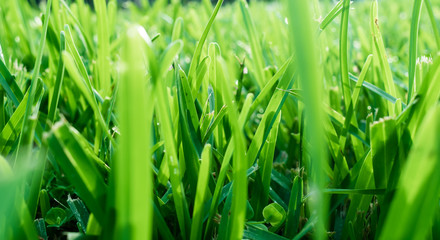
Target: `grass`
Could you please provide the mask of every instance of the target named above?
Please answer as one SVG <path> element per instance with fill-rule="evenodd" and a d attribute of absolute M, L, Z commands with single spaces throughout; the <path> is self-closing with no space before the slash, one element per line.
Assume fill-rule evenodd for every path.
<path fill-rule="evenodd" d="M 400 1 L 300 1 L 280 0 L 271 2 L 238 0 L 230 2 L 205 0 L 196 2 L 156 0 L 121 4 L 117 1 L 94 0 L 94 9 L 84 1 L 50 0 L 38 4 L 18 1 L 0 1 L 0 175 L 0 226 L 0 239 L 230 239 L 438 239 L 440 235 L 439 177 L 436 171 L 440 162 L 438 131 L 440 80 L 440 2 L 436 0 L 414 0 L 411 5 Z"/>

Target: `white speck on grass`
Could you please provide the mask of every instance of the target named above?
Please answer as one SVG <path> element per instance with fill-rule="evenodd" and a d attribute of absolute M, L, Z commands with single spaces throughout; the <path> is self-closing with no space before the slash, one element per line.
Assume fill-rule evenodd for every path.
<path fill-rule="evenodd" d="M 355 41 L 354 40 L 353 45 L 355 49 L 360 49 L 361 47 L 361 43 L 359 41 Z"/>
<path fill-rule="evenodd" d="M 36 16 L 30 24 L 32 27 L 37 28 L 42 27 L 43 23 L 42 24 L 42 19 L 40 17 Z"/>
<path fill-rule="evenodd" d="M 18 36 L 16 36 L 14 40 L 15 40 L 16 43 L 19 43 L 20 41 L 20 37 Z"/>
<path fill-rule="evenodd" d="M 288 20 L 287 16 L 284 20 L 285 24 L 289 24 L 288 21 Z"/>
<path fill-rule="evenodd" d="M 244 75 L 245 74 L 248 74 L 248 68 L 246 66 L 243 70 Z"/>
<path fill-rule="evenodd" d="M 416 64 L 421 64 L 423 63 L 428 64 L 432 64 L 432 57 L 428 56 L 422 56 L 418 58 L 417 57 Z"/>
<path fill-rule="evenodd" d="M 1 44 L 0 46 L 0 59 L 4 62 L 5 62 L 4 57 L 2 50 Z"/>

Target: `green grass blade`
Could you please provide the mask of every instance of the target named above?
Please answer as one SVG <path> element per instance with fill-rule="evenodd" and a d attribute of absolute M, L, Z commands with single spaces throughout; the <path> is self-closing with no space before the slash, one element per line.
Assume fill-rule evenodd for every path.
<path fill-rule="evenodd" d="M 409 61 L 408 74 L 409 78 L 408 87 L 408 97 L 407 102 L 411 101 L 411 98 L 413 93 L 415 78 L 415 74 L 417 54 L 418 37 L 420 20 L 421 12 L 422 8 L 423 0 L 414 0 L 413 10 L 412 15 L 410 35 L 409 50 Z"/>
<path fill-rule="evenodd" d="M 289 202 L 287 215 L 286 220 L 286 226 L 284 230 L 284 235 L 289 238 L 293 238 L 296 234 L 297 233 L 300 222 L 300 213 L 302 204 L 303 192 L 303 181 L 301 177 L 296 176 L 293 182 L 292 188 L 290 194 L 290 198 Z"/>
<path fill-rule="evenodd" d="M 202 160 L 199 172 L 199 177 L 198 177 L 196 197 L 195 199 L 191 229 L 191 235 L 190 239 L 195 240 L 202 239 L 203 219 L 204 214 L 203 211 L 205 202 L 206 204 L 208 193 L 209 193 L 208 184 L 209 176 L 211 172 L 210 168 L 211 164 L 211 145 L 207 144 L 202 153 Z"/>
<path fill-rule="evenodd" d="M 22 127 L 22 131 L 19 137 L 19 142 L 17 150 L 16 161 L 17 159 L 21 144 L 22 135 L 26 133 L 22 132 L 25 130 L 29 130 L 28 125 L 28 119 L 32 113 L 38 111 L 39 106 L 37 103 L 37 109 L 33 109 L 33 105 L 35 97 L 36 86 L 36 82 L 38 81 L 43 54 L 48 28 L 50 16 L 51 10 L 50 12 L 52 0 L 48 0 L 46 7 L 45 17 L 42 34 L 39 45 L 38 53 L 33 71 L 31 83 L 29 89 L 29 95 L 23 119 Z M 29 146 L 25 146 L 24 152 L 25 155 L 30 154 L 31 145 L 27 145 Z"/>
<path fill-rule="evenodd" d="M 18 137 L 23 125 L 22 125 L 26 107 L 28 100 L 29 94 L 29 90 L 24 97 L 20 104 L 14 112 L 5 126 L 2 130 L 0 134 L 0 153 L 6 155 L 9 153 Z M 43 92 L 43 87 L 41 81 L 37 81 L 37 86 L 35 91 L 36 99 L 40 98 Z M 34 103 L 35 105 L 35 100 Z"/>
<path fill-rule="evenodd" d="M 424 2 L 426 6 L 430 20 L 434 34 L 437 46 L 437 49 L 440 50 L 440 34 L 439 27 L 436 21 L 431 0 L 424 0 Z"/>
<path fill-rule="evenodd" d="M 151 170 L 148 163 L 150 160 L 148 149 L 150 147 L 151 133 L 150 125 L 145 123 L 151 121 L 153 113 L 153 107 L 147 105 L 147 96 L 151 96 L 151 91 L 147 92 L 145 87 L 143 59 L 144 56 L 142 50 L 143 43 L 135 28 L 132 28 L 128 30 L 126 43 L 124 49 L 123 59 L 126 66 L 122 73 L 122 78 L 119 85 L 118 100 L 118 114 L 120 121 L 120 126 L 121 136 L 119 140 L 120 145 L 116 161 L 114 163 L 115 193 L 116 217 L 116 232 L 115 239 L 118 239 L 127 237 L 135 239 L 152 239 L 152 225 L 147 223 L 152 221 L 153 213 L 152 192 L 153 186 Z"/>
<path fill-rule="evenodd" d="M 321 22 L 320 25 L 320 30 L 323 31 L 337 16 L 341 13 L 343 8 L 344 0 L 340 0 L 332 9 Z"/>
<path fill-rule="evenodd" d="M 379 27 L 378 10 L 378 5 L 377 0 L 374 0 L 371 5 L 370 20 L 370 29 L 372 34 L 373 42 L 373 47 L 378 55 L 374 57 L 377 59 L 380 67 L 381 73 L 384 78 L 384 83 L 386 92 L 392 96 L 396 96 L 396 92 L 392 76 L 392 74 L 384 44 L 381 32 Z M 400 114 L 400 112 L 395 113 L 395 107 L 390 103 L 388 103 L 388 107 L 387 111 L 393 118 L 396 114 Z"/>
<path fill-rule="evenodd" d="M 3 88 L 3 89 L 8 95 L 11 99 L 16 107 L 18 107 L 19 103 L 21 102 L 23 98 L 23 94 L 15 81 L 14 77 L 11 74 L 6 67 L 3 61 L 3 60 L 0 59 L 0 83 Z"/>
<path fill-rule="evenodd" d="M 438 120 L 440 116 L 440 107 L 436 106 L 431 109 L 424 119 L 420 128 L 414 140 L 414 144 L 411 151 L 398 183 L 397 189 L 391 204 L 387 217 L 385 221 L 380 239 L 399 238 L 397 239 L 407 238 L 412 239 L 425 238 L 431 226 L 435 211 L 433 211 L 438 204 L 438 200 L 440 185 L 440 179 L 436 171 L 440 166 L 440 154 L 438 144 L 440 140 L 438 133 L 440 126 Z"/>
<path fill-rule="evenodd" d="M 97 19 L 98 37 L 98 77 L 97 82 L 95 86 L 99 86 L 99 89 L 103 90 L 105 97 L 110 89 L 111 82 L 110 79 L 110 71 L 108 70 L 110 67 L 110 55 L 109 40 L 110 42 L 109 33 L 108 18 L 106 0 L 93 0 L 96 12 Z"/>
<path fill-rule="evenodd" d="M 398 126 L 396 126 L 396 120 L 388 118 L 373 123 L 370 127 L 371 145 L 372 156 L 373 160 L 374 176 L 375 180 L 376 188 L 387 188 L 389 176 L 393 165 L 395 156 L 397 152 L 397 147 L 399 143 L 398 134 Z"/>
<path fill-rule="evenodd" d="M 191 83 L 197 68 L 199 64 L 201 54 L 203 46 L 205 43 L 208 34 L 220 9 L 222 5 L 224 0 L 218 0 L 216 5 L 211 16 L 210 17 L 208 22 L 205 28 L 199 41 L 198 42 L 190 64 L 190 67 L 188 75 L 189 82 Z"/>
<path fill-rule="evenodd" d="M 100 223 L 104 223 L 104 209 L 103 204 L 107 191 L 107 187 L 102 176 L 94 164 L 89 155 L 84 149 L 83 145 L 79 143 L 75 135 L 76 130 L 69 126 L 64 122 L 60 122 L 55 124 L 50 135 L 47 137 L 48 144 L 52 153 L 71 184 L 75 187 L 78 194 L 89 208 L 91 212 L 95 215 Z"/>
<path fill-rule="evenodd" d="M 304 100 L 306 115 L 305 129 L 306 133 L 306 139 L 314 149 L 310 151 L 311 163 L 314 169 L 311 173 L 311 189 L 317 190 L 316 198 L 311 203 L 311 208 L 316 211 L 317 223 L 315 234 L 315 239 L 324 239 L 327 222 L 327 203 L 322 193 L 325 182 L 323 166 L 327 164 L 327 156 L 324 136 L 324 130 L 321 125 L 323 117 L 323 113 L 321 103 L 321 93 L 322 89 L 321 76 L 318 64 L 318 52 L 315 48 L 316 44 L 315 36 L 312 30 L 313 29 L 311 10 L 308 1 L 288 1 L 287 5 L 289 22 L 289 28 L 293 36 L 293 48 L 295 51 L 298 67 L 298 71 L 300 80 L 305 93 Z M 311 46 L 305 50 L 304 46 Z"/>
<path fill-rule="evenodd" d="M 230 214 L 227 218 L 229 219 L 226 235 L 228 239 L 242 239 L 244 225 L 245 221 L 246 213 L 247 185 L 246 171 L 247 169 L 247 162 L 242 160 L 245 159 L 245 146 L 244 137 L 241 131 L 241 128 L 236 120 L 239 119 L 238 109 L 236 105 L 233 101 L 233 96 L 231 90 L 232 88 L 228 79 L 224 74 L 225 64 L 220 56 L 216 59 L 211 59 L 217 66 L 218 70 L 216 73 L 223 92 L 223 98 L 229 109 L 228 114 L 228 118 L 232 131 L 232 139 L 234 140 L 233 165 L 234 165 L 233 174 L 234 183 L 232 191 L 232 200 Z"/>
<path fill-rule="evenodd" d="M 256 29 L 254 22 L 251 17 L 251 16 L 247 2 L 243 0 L 241 0 L 239 3 L 245 27 L 251 47 L 252 56 L 251 57 L 253 61 L 248 61 L 254 66 L 252 67 L 255 72 L 255 78 L 261 90 L 266 84 L 266 79 L 264 71 L 265 66 L 264 61 L 262 55 L 262 51 L 260 43 L 257 36 Z"/>
<path fill-rule="evenodd" d="M 348 111 L 348 107 L 351 101 L 351 96 L 350 83 L 348 73 L 348 26 L 349 16 L 350 4 L 350 0 L 343 0 L 340 32 L 339 49 L 340 57 L 339 55 L 341 73 L 342 87 L 342 91 L 345 103 L 346 108 Z"/>
<path fill-rule="evenodd" d="M 276 119 L 274 124 L 264 145 L 261 151 L 260 157 L 258 160 L 258 166 L 260 167 L 257 173 L 251 198 L 251 203 L 254 209 L 255 215 L 255 219 L 261 219 L 264 207 L 268 204 L 269 196 L 269 191 L 271 179 L 272 175 L 271 176 L 272 170 L 274 157 L 279 127 L 281 119 L 281 112 Z"/>

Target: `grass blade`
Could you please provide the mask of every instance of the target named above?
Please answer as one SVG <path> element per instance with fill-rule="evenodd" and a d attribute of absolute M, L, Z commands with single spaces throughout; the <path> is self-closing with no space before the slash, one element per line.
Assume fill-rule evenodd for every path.
<path fill-rule="evenodd" d="M 149 125 L 144 123 L 151 121 L 153 112 L 153 108 L 147 105 L 147 95 L 151 96 L 151 91 L 146 91 L 144 78 L 143 55 L 141 50 L 143 43 L 135 28 L 132 28 L 128 30 L 126 43 L 123 58 L 126 68 L 123 72 L 118 95 L 118 113 L 120 121 L 120 126 L 121 136 L 119 140 L 120 144 L 118 151 L 117 159 L 114 164 L 115 174 L 115 181 L 116 229 L 116 238 L 122 238 L 127 237 L 135 239 L 152 239 L 152 225 L 144 223 L 151 222 L 153 215 L 152 189 L 153 187 L 151 170 L 149 167 L 150 155 L 149 151 L 151 130 Z"/>
<path fill-rule="evenodd" d="M 422 8 L 423 0 L 414 0 L 413 10 L 411 24 L 409 48 L 409 61 L 408 74 L 409 78 L 408 87 L 408 104 L 411 99 L 413 92 L 415 80 L 415 76 L 416 62 L 417 54 L 418 36 L 420 20 L 421 12 Z"/>
<path fill-rule="evenodd" d="M 300 81 L 305 93 L 304 100 L 306 115 L 306 121 L 305 125 L 306 139 L 314 149 L 310 151 L 310 159 L 314 169 L 311 173 L 311 189 L 317 191 L 316 198 L 311 204 L 311 208 L 316 211 L 317 223 L 315 234 L 316 239 L 325 239 L 327 205 L 328 205 L 322 192 L 325 182 L 323 166 L 327 164 L 326 160 L 327 158 L 324 135 L 324 130 L 321 125 L 323 117 L 321 102 L 321 92 L 322 90 L 321 75 L 318 70 L 318 50 L 313 46 L 317 46 L 314 33 L 311 29 L 313 29 L 312 18 L 310 6 L 308 1 L 287 1 L 287 8 L 289 12 L 289 28 L 293 36 L 293 48 L 295 51 L 298 66 L 298 70 Z M 303 46 L 312 46 L 306 50 Z"/>
<path fill-rule="evenodd" d="M 380 239 L 400 238 L 409 238 L 413 239 L 426 237 L 428 230 L 431 226 L 435 211 L 433 211 L 438 204 L 438 200 L 440 185 L 440 179 L 435 170 L 439 168 L 440 160 L 440 154 L 438 144 L 440 141 L 438 133 L 440 126 L 438 120 L 440 116 L 440 107 L 436 106 L 431 109 L 423 121 L 421 127 L 414 140 L 414 144 L 411 151 L 398 183 L 397 189 L 387 216 Z"/>

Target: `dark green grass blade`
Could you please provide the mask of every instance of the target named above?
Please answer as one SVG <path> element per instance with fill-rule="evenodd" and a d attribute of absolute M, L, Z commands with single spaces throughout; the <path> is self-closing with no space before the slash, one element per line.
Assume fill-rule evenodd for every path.
<path fill-rule="evenodd" d="M 289 206 L 288 209 L 286 221 L 286 226 L 284 230 L 284 235 L 289 238 L 293 238 L 297 232 L 300 222 L 300 215 L 302 203 L 303 193 L 303 179 L 297 176 L 294 180 L 290 194 Z"/>
<path fill-rule="evenodd" d="M 5 65 L 3 61 L 0 58 L 0 83 L 3 89 L 11 99 L 16 107 L 18 107 L 19 103 L 21 102 L 23 98 L 23 94 L 15 81 L 15 79 L 8 70 Z"/>
<path fill-rule="evenodd" d="M 272 170 L 277 138 L 281 119 L 281 112 L 276 119 L 274 124 L 264 145 L 261 151 L 260 157 L 258 161 L 259 170 L 258 170 L 254 184 L 254 189 L 252 190 L 251 203 L 254 209 L 255 215 L 255 219 L 261 219 L 264 207 L 268 204 L 269 196 L 269 191 L 272 173 Z"/>
<path fill-rule="evenodd" d="M 107 187 L 102 176 L 99 172 L 90 156 L 90 154 L 85 151 L 83 146 L 77 139 L 76 134 L 78 134 L 74 128 L 68 126 L 66 122 L 60 122 L 55 124 L 47 140 L 51 151 L 69 181 L 75 188 L 77 193 L 89 208 L 91 212 L 95 215 L 100 223 L 104 223 L 104 204 L 105 196 L 107 191 Z"/>
<path fill-rule="evenodd" d="M 209 177 L 211 170 L 211 145 L 206 145 L 202 154 L 202 162 L 200 167 L 198 180 L 197 183 L 197 191 L 194 206 L 193 216 L 191 230 L 191 240 L 195 240 L 202 239 L 203 221 L 204 212 L 203 214 L 204 207 L 203 207 L 207 200 L 207 197 L 209 193 L 208 185 Z"/>
<path fill-rule="evenodd" d="M 0 134 L 0 153 L 7 155 L 11 150 L 20 133 L 23 126 L 22 124 L 29 95 L 29 91 L 28 91 L 19 105 L 5 126 Z M 36 100 L 40 98 L 43 92 L 43 87 L 41 81 L 37 81 L 37 85 L 35 90 Z"/>

